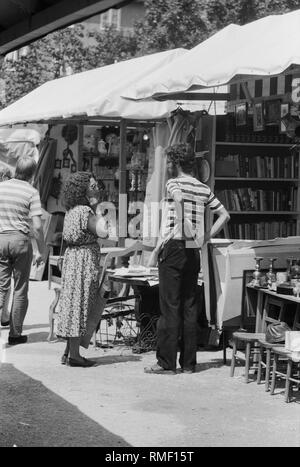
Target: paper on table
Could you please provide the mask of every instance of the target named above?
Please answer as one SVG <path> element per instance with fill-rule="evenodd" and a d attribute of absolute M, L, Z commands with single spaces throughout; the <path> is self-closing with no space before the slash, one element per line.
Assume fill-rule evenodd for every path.
<path fill-rule="evenodd" d="M 115 275 L 122 276 L 129 276 L 133 278 L 138 278 L 140 279 L 144 277 L 147 278 L 147 276 L 155 276 L 155 272 L 154 268 L 145 268 L 139 272 L 138 270 L 135 271 L 128 268 L 122 267 L 123 268 L 118 268 L 114 270 L 113 271 Z"/>
<path fill-rule="evenodd" d="M 157 280 L 149 280 L 147 281 L 150 287 L 151 287 L 155 286 L 159 284 L 159 281 Z"/>

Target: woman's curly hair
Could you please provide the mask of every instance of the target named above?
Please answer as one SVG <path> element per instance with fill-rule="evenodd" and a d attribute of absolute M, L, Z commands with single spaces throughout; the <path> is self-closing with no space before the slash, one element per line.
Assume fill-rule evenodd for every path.
<path fill-rule="evenodd" d="M 192 170 L 194 166 L 195 162 L 195 155 L 190 144 L 186 143 L 180 143 L 173 145 L 166 148 L 165 153 L 167 160 L 171 162 L 175 165 L 180 165 L 183 169 L 188 170 Z"/>
<path fill-rule="evenodd" d="M 0 182 L 3 181 L 10 180 L 12 178 L 12 174 L 9 168 L 1 165 L 0 168 Z"/>
<path fill-rule="evenodd" d="M 70 175 L 67 179 L 64 185 L 63 192 L 63 199 L 64 205 L 67 210 L 79 205 L 89 205 L 86 195 L 92 175 L 90 172 L 77 172 Z"/>

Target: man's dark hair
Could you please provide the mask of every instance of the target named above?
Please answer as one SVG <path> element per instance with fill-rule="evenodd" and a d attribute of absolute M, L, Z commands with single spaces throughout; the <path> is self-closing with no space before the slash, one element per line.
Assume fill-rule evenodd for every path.
<path fill-rule="evenodd" d="M 32 157 L 28 156 L 23 156 L 18 158 L 16 165 L 14 178 L 20 180 L 26 181 L 29 182 L 32 178 L 36 170 L 37 165 L 35 161 Z"/>
<path fill-rule="evenodd" d="M 171 162 L 175 165 L 181 167 L 183 171 L 191 172 L 193 170 L 195 163 L 195 155 L 190 144 L 186 143 L 180 143 L 173 145 L 166 148 L 165 153 L 167 157 L 167 161 Z"/>

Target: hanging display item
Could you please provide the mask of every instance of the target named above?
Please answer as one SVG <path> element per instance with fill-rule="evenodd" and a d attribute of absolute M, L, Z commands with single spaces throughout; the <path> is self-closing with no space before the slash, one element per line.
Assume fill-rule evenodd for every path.
<path fill-rule="evenodd" d="M 62 184 L 62 178 L 60 173 L 59 172 L 58 176 L 52 178 L 52 182 L 50 191 L 49 195 L 58 200 L 59 197 L 61 192 Z"/>
<path fill-rule="evenodd" d="M 100 157 L 106 157 L 108 153 L 107 152 L 105 141 L 102 139 L 101 138 L 98 142 L 97 146 L 98 152 Z"/>
<path fill-rule="evenodd" d="M 62 165 L 62 161 L 59 159 L 55 159 L 55 169 L 61 169 Z"/>
<path fill-rule="evenodd" d="M 63 164 L 62 164 L 64 168 L 70 168 L 71 165 L 72 172 L 76 172 L 77 168 L 77 164 L 72 151 L 70 148 L 70 145 L 74 144 L 78 137 L 78 130 L 76 125 L 65 125 L 62 130 L 62 135 L 65 140 L 68 146 L 64 149 L 63 154 Z M 72 162 L 72 167 L 71 164 L 71 160 Z"/>

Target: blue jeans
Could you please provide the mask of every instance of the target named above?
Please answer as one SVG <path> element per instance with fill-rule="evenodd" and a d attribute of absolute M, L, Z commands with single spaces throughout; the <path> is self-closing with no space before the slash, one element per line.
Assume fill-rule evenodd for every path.
<path fill-rule="evenodd" d="M 14 285 L 12 305 L 10 316 L 10 337 L 19 337 L 22 333 L 23 324 L 26 314 L 28 306 L 28 290 L 30 273 L 33 254 L 31 241 L 28 235 L 21 232 L 11 231 L 12 232 L 0 233 L 0 314 L 5 306 L 5 301 L 9 290 L 12 274 L 14 279 Z"/>

